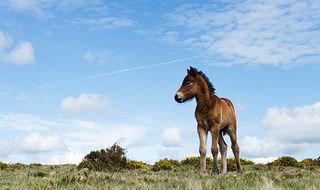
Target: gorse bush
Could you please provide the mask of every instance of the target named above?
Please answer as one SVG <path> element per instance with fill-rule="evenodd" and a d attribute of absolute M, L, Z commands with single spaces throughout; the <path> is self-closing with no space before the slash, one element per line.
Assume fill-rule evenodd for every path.
<path fill-rule="evenodd" d="M 317 164 L 316 160 L 309 158 L 305 158 L 307 159 L 303 159 L 300 163 L 304 165 L 305 166 L 313 166 L 317 165 Z"/>
<path fill-rule="evenodd" d="M 300 162 L 302 165 L 307 167 L 312 166 L 320 166 L 320 162 L 319 158 L 317 159 L 308 158 L 304 159 Z"/>
<path fill-rule="evenodd" d="M 200 166 L 200 157 L 198 156 L 190 156 L 192 157 L 188 157 L 182 160 L 180 163 L 182 166 L 190 166 L 196 169 L 198 169 Z M 206 168 L 208 169 L 212 168 L 213 162 L 212 158 L 208 157 L 206 157 Z"/>
<path fill-rule="evenodd" d="M 166 159 L 162 159 L 155 163 L 152 168 L 153 171 L 168 170 L 175 170 L 179 169 L 180 164 L 179 161 L 165 158 Z"/>
<path fill-rule="evenodd" d="M 188 157 L 182 160 L 180 163 L 183 166 L 191 166 L 194 168 L 198 169 L 200 166 L 200 157 L 192 156 L 190 157 Z M 234 158 L 227 158 L 227 170 L 230 171 L 236 171 L 236 163 Z M 206 167 L 208 170 L 212 169 L 213 162 L 212 158 L 208 157 L 206 157 Z M 255 163 L 249 160 L 244 159 L 240 159 L 241 165 L 254 165 Z M 218 160 L 218 164 L 221 165 L 221 160 L 222 159 Z"/>
<path fill-rule="evenodd" d="M 300 167 L 304 166 L 295 159 L 295 158 L 287 156 L 282 156 L 284 157 L 279 157 L 279 158 L 267 164 L 269 166 L 290 166 L 296 167 Z"/>
<path fill-rule="evenodd" d="M 128 160 L 126 164 L 126 167 L 129 169 L 147 169 L 148 167 L 146 163 L 139 161 L 132 160 Z"/>
<path fill-rule="evenodd" d="M 125 153 L 125 149 L 124 149 L 115 143 L 114 145 L 109 148 L 103 149 L 99 151 L 92 151 L 88 154 L 86 155 L 82 161 L 78 166 L 78 169 L 87 168 L 91 170 L 101 171 L 102 170 L 118 170 L 126 168 L 127 159 L 126 158 Z"/>

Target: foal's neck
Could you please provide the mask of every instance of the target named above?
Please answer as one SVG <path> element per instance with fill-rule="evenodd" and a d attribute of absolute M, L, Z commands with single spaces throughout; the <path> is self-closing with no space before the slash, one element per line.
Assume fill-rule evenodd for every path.
<path fill-rule="evenodd" d="M 203 81 L 201 81 L 200 84 L 201 88 L 199 92 L 196 94 L 197 108 L 199 110 L 209 110 L 208 108 L 212 107 L 212 104 L 214 104 L 214 99 L 213 97 L 215 96 L 208 87 L 206 83 Z"/>

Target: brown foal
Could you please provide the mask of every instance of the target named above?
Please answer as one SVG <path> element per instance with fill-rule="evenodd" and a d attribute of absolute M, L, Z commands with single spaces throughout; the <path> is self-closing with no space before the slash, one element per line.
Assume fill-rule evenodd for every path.
<path fill-rule="evenodd" d="M 219 149 L 220 149 L 222 163 L 221 174 L 225 175 L 227 171 L 227 164 L 226 160 L 227 154 L 227 145 L 222 137 L 225 133 L 229 135 L 231 140 L 232 146 L 231 145 L 236 161 L 237 171 L 241 172 L 239 153 L 239 147 L 237 141 L 237 130 L 235 111 L 232 102 L 228 99 L 219 97 L 215 95 L 215 89 L 207 77 L 203 72 L 197 70 L 196 68 L 191 67 L 187 70 L 187 74 L 181 86 L 175 95 L 175 99 L 178 103 L 182 103 L 192 99 L 195 97 L 197 104 L 195 112 L 195 116 L 197 123 L 197 130 L 199 137 L 200 144 L 199 148 L 200 158 L 200 173 L 206 173 L 206 144 L 208 131 L 211 131 L 212 141 L 211 151 L 213 156 L 213 173 L 218 175 L 219 171 L 217 164 L 217 157 Z"/>

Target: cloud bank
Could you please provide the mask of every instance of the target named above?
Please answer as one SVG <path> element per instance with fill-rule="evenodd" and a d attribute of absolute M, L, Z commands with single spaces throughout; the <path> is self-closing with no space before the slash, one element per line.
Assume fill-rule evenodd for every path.
<path fill-rule="evenodd" d="M 3 137 L 0 142 L 0 146 L 3 147 L 0 151 L 0 156 L 1 160 L 9 162 L 20 162 L 27 163 L 36 162 L 48 164 L 78 163 L 83 159 L 84 155 L 92 150 L 97 150 L 111 146 L 112 144 L 121 140 L 121 146 L 127 146 L 139 148 L 146 143 L 141 140 L 146 130 L 144 126 L 139 126 L 123 123 L 122 124 L 104 123 L 86 120 L 70 119 L 50 119 L 28 114 L 10 113 L 12 114 L 0 114 L 0 128 L 6 131 L 12 136 Z"/>
<path fill-rule="evenodd" d="M 284 154 L 288 155 L 292 155 L 320 147 L 320 102 L 314 103 L 316 104 L 300 106 L 292 108 L 286 108 L 272 107 L 267 110 L 262 122 L 263 127 L 265 131 L 265 136 L 259 138 L 254 136 L 245 136 L 244 138 L 240 139 L 241 149 L 244 156 L 256 158 L 261 157 L 272 157 L 279 156 Z"/>
<path fill-rule="evenodd" d="M 308 64 L 319 64 L 320 53 L 320 31 L 319 27 L 320 21 L 320 13 L 319 15 L 320 3 L 317 1 L 271 1 L 265 0 L 261 1 L 248 0 L 244 1 L 230 1 L 216 2 L 204 4 L 186 4 L 179 7 L 173 12 L 166 14 L 167 28 L 163 35 L 164 40 L 168 42 L 177 43 L 183 47 L 192 48 L 198 51 L 203 51 L 214 57 L 215 61 L 224 64 L 269 65 L 277 65 L 285 67 Z"/>
<path fill-rule="evenodd" d="M 107 113 L 108 111 L 107 105 L 107 100 L 102 95 L 90 93 L 84 93 L 77 97 L 68 97 L 62 100 L 61 107 L 61 108 L 67 115 L 72 116 L 77 116 L 86 114 L 91 113 Z"/>

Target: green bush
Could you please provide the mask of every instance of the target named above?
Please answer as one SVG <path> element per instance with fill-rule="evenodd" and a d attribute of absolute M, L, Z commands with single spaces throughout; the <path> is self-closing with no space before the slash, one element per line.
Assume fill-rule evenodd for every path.
<path fill-rule="evenodd" d="M 42 166 L 42 164 L 38 163 L 32 163 L 28 166 L 31 168 L 37 168 Z"/>
<path fill-rule="evenodd" d="M 146 163 L 139 161 L 132 160 L 128 160 L 126 164 L 126 167 L 129 169 L 146 169 L 148 167 Z"/>
<path fill-rule="evenodd" d="M 0 170 L 4 170 L 8 168 L 8 164 L 5 163 L 0 161 Z"/>
<path fill-rule="evenodd" d="M 227 171 L 236 171 L 237 170 L 236 167 L 236 162 L 234 158 L 227 158 Z"/>
<path fill-rule="evenodd" d="M 255 165 L 255 163 L 253 161 L 241 158 L 240 157 L 240 161 L 241 165 Z"/>
<path fill-rule="evenodd" d="M 175 170 L 179 168 L 179 165 L 180 167 L 179 161 L 165 158 L 166 159 L 162 159 L 157 162 L 156 162 L 152 168 L 153 171 L 168 170 Z"/>
<path fill-rule="evenodd" d="M 307 158 L 305 159 L 303 159 L 300 163 L 304 165 L 305 166 L 314 166 L 318 165 L 317 161 L 315 159 Z"/>
<path fill-rule="evenodd" d="M 315 162 L 318 163 L 316 164 L 320 166 L 320 155 L 319 157 L 315 159 Z"/>
<path fill-rule="evenodd" d="M 267 164 L 269 166 L 278 166 L 282 167 L 289 166 L 297 167 L 301 167 L 304 166 L 295 159 L 295 158 L 287 156 L 282 156 L 284 157 L 279 157 L 279 158 Z"/>
<path fill-rule="evenodd" d="M 24 169 L 28 166 L 25 164 L 20 163 L 16 163 L 14 164 L 10 164 L 9 167 L 10 165 L 10 169 L 14 170 L 19 169 L 17 170 L 21 169 Z"/>
<path fill-rule="evenodd" d="M 99 151 L 92 151 L 88 154 L 86 155 L 82 161 L 78 166 L 78 169 L 87 168 L 91 170 L 99 171 L 104 170 L 118 170 L 126 168 L 127 159 L 126 158 L 125 153 L 125 149 L 124 149 L 115 143 L 114 145 L 109 148 L 103 149 Z"/>
<path fill-rule="evenodd" d="M 193 157 L 188 157 L 184 159 L 180 162 L 182 166 L 191 166 L 194 168 L 198 169 L 200 165 L 200 157 L 192 156 Z M 234 158 L 227 158 L 227 170 L 230 171 L 236 171 L 236 163 Z M 212 158 L 208 157 L 206 159 L 206 168 L 209 169 L 207 170 L 212 169 L 213 162 Z M 243 159 L 241 157 L 240 161 L 241 165 L 254 165 L 255 163 L 249 160 Z M 222 159 L 218 160 L 219 168 L 221 165 L 221 160 Z"/>
<path fill-rule="evenodd" d="M 227 158 L 227 170 L 230 171 L 237 171 L 236 163 L 235 158 Z M 253 165 L 256 164 L 252 161 L 240 158 L 240 164 L 243 165 Z M 219 160 L 220 165 L 221 164 L 221 160 Z"/>
<path fill-rule="evenodd" d="M 196 169 L 199 169 L 200 165 L 200 157 L 194 156 L 190 156 L 192 157 L 188 157 L 182 160 L 180 163 L 182 166 L 190 166 Z M 207 169 L 212 168 L 213 162 L 212 158 L 208 157 L 206 157 L 206 167 Z"/>

